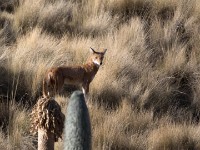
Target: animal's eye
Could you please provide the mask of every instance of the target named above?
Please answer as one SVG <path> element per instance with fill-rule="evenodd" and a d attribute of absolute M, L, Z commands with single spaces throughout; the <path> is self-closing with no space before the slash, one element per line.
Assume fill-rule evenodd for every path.
<path fill-rule="evenodd" d="M 94 58 L 97 59 L 97 56 Z"/>

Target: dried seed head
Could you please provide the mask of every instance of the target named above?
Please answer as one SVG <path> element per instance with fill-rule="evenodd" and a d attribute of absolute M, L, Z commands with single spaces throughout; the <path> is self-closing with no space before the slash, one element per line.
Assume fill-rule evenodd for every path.
<path fill-rule="evenodd" d="M 35 135 L 38 131 L 38 129 L 41 129 L 47 132 L 48 131 L 52 132 L 53 133 L 55 138 L 55 142 L 58 141 L 58 138 L 61 138 L 64 126 L 64 120 L 65 116 L 64 115 L 61 111 L 61 109 L 58 103 L 52 98 L 40 98 L 33 108 L 31 115 L 31 128 L 30 132 Z"/>

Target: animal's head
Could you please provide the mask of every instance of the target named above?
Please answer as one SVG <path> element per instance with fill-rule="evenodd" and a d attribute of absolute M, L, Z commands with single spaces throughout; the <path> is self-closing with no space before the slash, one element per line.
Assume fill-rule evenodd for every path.
<path fill-rule="evenodd" d="M 90 58 L 94 64 L 96 64 L 98 66 L 102 65 L 103 59 L 105 54 L 107 50 L 108 49 L 104 49 L 104 51 L 102 52 L 97 52 L 92 48 L 90 46 L 90 50 L 92 54 Z"/>

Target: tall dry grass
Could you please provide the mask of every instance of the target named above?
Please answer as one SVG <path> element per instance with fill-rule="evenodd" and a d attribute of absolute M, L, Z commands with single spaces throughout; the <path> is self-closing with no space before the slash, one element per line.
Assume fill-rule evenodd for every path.
<path fill-rule="evenodd" d="M 91 117 L 93 140 L 93 149 L 137 149 L 141 150 L 152 149 L 199 149 L 199 134 L 200 88 L 199 72 L 200 54 L 199 49 L 200 45 L 199 30 L 200 17 L 199 13 L 200 3 L 196 0 L 152 0 L 71 0 L 39 0 L 35 1 L 27 0 L 2 0 L 0 4 L 0 108 L 0 149 L 36 149 L 36 140 L 28 131 L 30 126 L 27 116 L 32 106 L 41 94 L 42 79 L 46 70 L 53 66 L 80 64 L 84 63 L 89 53 L 89 47 L 99 50 L 107 48 L 106 56 L 102 66 L 90 86 L 89 109 Z M 64 111 L 67 104 L 67 100 L 70 94 L 69 87 L 64 87 L 65 95 L 57 98 Z M 62 148 L 62 141 L 55 145 L 57 149 Z"/>

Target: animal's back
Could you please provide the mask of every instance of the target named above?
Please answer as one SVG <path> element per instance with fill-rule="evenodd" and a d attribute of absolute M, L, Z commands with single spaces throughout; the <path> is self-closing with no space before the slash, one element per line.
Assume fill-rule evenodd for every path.
<path fill-rule="evenodd" d="M 81 66 L 60 66 L 62 67 L 58 67 L 57 70 L 59 70 L 62 74 L 62 75 L 65 80 L 64 79 L 65 84 L 81 84 L 83 82 L 85 74 L 85 71 L 83 67 Z"/>

